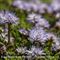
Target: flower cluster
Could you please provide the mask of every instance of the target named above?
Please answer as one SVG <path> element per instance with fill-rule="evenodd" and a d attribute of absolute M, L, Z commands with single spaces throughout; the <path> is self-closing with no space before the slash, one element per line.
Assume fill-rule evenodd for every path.
<path fill-rule="evenodd" d="M 41 55 L 45 55 L 44 50 L 41 48 L 37 48 L 39 47 L 32 46 L 31 49 L 28 50 L 26 47 L 21 47 L 16 49 L 17 52 L 23 54 L 27 54 L 25 55 L 32 56 Z"/>
<path fill-rule="evenodd" d="M 34 29 L 30 30 L 29 34 L 29 38 L 31 42 L 38 41 L 42 43 L 47 42 L 45 41 L 52 39 L 56 44 L 57 42 L 56 41 L 58 40 L 56 36 L 52 33 L 47 32 L 43 29 L 45 28 L 39 27 L 41 28 L 35 28 L 37 27 L 33 28 Z"/>
<path fill-rule="evenodd" d="M 31 11 L 32 10 L 36 12 L 38 11 L 40 13 L 45 13 L 46 12 L 51 13 L 55 11 L 55 12 L 60 11 L 60 1 L 58 0 L 53 0 L 51 4 L 42 3 L 41 1 L 37 0 L 38 1 L 35 0 L 35 2 L 32 0 L 28 2 L 20 0 L 16 0 L 13 2 L 13 6 L 15 6 L 20 9 L 28 11 Z M 32 1 L 33 1 L 33 2 L 32 3 Z"/>
<path fill-rule="evenodd" d="M 35 23 L 35 26 L 38 27 L 42 27 L 49 28 L 50 26 L 49 22 L 44 18 L 41 16 L 42 15 L 31 13 L 33 14 L 29 14 L 27 18 L 27 21 L 30 22 Z"/>
<path fill-rule="evenodd" d="M 35 3 L 33 3 L 34 1 L 33 0 L 29 2 L 24 1 L 20 0 L 16 0 L 13 2 L 13 6 L 15 6 L 19 8 L 20 9 L 26 10 L 29 11 L 34 10 L 38 10 L 35 8 L 38 8 L 36 4 L 35 5 L 36 1 L 36 0 L 35 1 Z M 38 3 L 38 0 L 37 1 Z"/>
<path fill-rule="evenodd" d="M 60 27 L 60 4 L 59 3 L 60 1 L 58 0 L 54 0 L 49 4 L 43 3 L 40 1 L 39 3 L 39 0 L 32 2 L 34 0 L 28 1 L 30 2 L 20 0 L 16 0 L 13 2 L 13 6 L 15 6 L 20 9 L 25 10 L 28 12 L 31 12 L 29 13 L 28 14 L 26 20 L 30 23 L 34 24 L 34 27 L 33 25 L 32 29 L 29 30 L 21 29 L 19 31 L 21 34 L 26 35 L 28 36 L 28 40 L 30 40 L 30 42 L 35 43 L 33 42 L 37 42 L 37 41 L 41 43 L 43 45 L 48 41 L 52 40 L 53 41 L 51 49 L 52 50 L 56 51 L 57 50 L 60 48 L 60 44 L 57 36 L 51 32 L 47 32 L 46 30 L 50 28 L 50 24 L 49 24 L 48 20 L 47 20 L 43 17 L 43 13 L 47 13 L 50 14 L 50 13 L 56 17 L 56 19 L 59 19 L 56 23 L 56 26 Z M 30 55 L 30 54 L 33 55 L 40 55 L 44 54 L 43 51 L 43 49 L 39 48 L 41 47 L 37 48 L 35 47 L 33 43 L 33 47 L 29 50 L 26 50 L 27 54 Z"/>

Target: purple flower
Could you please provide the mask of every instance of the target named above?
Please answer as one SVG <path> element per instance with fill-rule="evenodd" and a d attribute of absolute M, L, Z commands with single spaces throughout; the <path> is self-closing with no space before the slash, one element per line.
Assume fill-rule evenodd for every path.
<path fill-rule="evenodd" d="M 15 16 L 16 15 L 8 11 L 0 11 L 0 24 L 12 23 L 16 23 L 18 20 L 19 19 Z"/>
<path fill-rule="evenodd" d="M 58 40 L 53 44 L 52 45 L 51 50 L 54 51 L 60 50 L 60 42 Z"/>
<path fill-rule="evenodd" d="M 28 35 L 28 31 L 24 29 L 19 29 L 19 32 L 24 35 Z"/>
<path fill-rule="evenodd" d="M 47 28 L 51 27 L 50 26 L 49 22 L 45 19 L 43 18 L 38 18 L 36 22 L 38 22 L 34 25 L 37 27 L 42 27 L 40 26 Z"/>
<path fill-rule="evenodd" d="M 40 26 L 47 28 L 51 27 L 50 26 L 49 22 L 45 19 L 44 18 L 43 19 L 41 15 L 32 13 L 33 14 L 29 14 L 27 18 L 27 21 L 34 23 L 35 23 L 35 27 L 42 27 Z"/>
<path fill-rule="evenodd" d="M 29 38 L 31 42 L 38 41 L 43 43 L 44 42 L 48 39 L 47 33 L 45 31 L 42 27 L 38 28 L 33 28 L 31 31 L 30 29 Z"/>
<path fill-rule="evenodd" d="M 30 14 L 28 14 L 27 21 L 33 23 L 37 22 L 41 17 L 42 19 L 42 16 L 38 14 L 32 13 Z"/>
<path fill-rule="evenodd" d="M 60 0 L 53 0 L 51 4 L 52 7 L 54 11 L 59 11 L 60 9 Z"/>
<path fill-rule="evenodd" d="M 41 48 L 37 48 L 34 46 L 32 46 L 30 50 L 26 50 L 27 54 L 33 56 L 44 55 L 45 55 L 44 50 Z"/>
<path fill-rule="evenodd" d="M 51 5 L 48 5 L 47 10 L 48 13 L 53 13 L 53 9 Z"/>
<path fill-rule="evenodd" d="M 4 25 L 9 24 L 7 25 L 8 27 L 8 43 L 10 43 L 10 33 L 11 29 L 10 31 L 11 24 L 18 22 L 19 17 L 18 19 L 15 15 L 16 14 L 14 14 L 11 12 L 7 11 L 3 10 L 5 11 L 0 11 L 0 24 L 6 24 Z M 4 30 L 5 30 L 5 29 L 4 28 Z"/>
<path fill-rule="evenodd" d="M 15 0 L 13 3 L 13 6 L 15 6 L 20 9 L 28 11 L 28 12 L 32 10 L 34 11 L 38 11 L 38 5 L 40 4 L 39 0 L 32 0 L 28 2 L 26 1 L 19 0 Z"/>
<path fill-rule="evenodd" d="M 27 21 L 30 22 L 35 23 L 35 18 L 36 14 L 32 13 L 33 14 L 29 14 L 27 18 Z"/>
<path fill-rule="evenodd" d="M 48 5 L 44 3 L 42 3 L 37 7 L 39 7 L 38 11 L 39 9 L 39 13 L 45 13 L 48 7 Z"/>
<path fill-rule="evenodd" d="M 42 43 L 42 44 L 46 42 L 48 40 L 52 39 L 54 43 L 58 44 L 57 43 L 57 39 L 58 40 L 56 36 L 52 33 L 47 32 L 43 29 L 45 28 L 39 27 L 41 28 L 34 27 L 36 28 L 31 29 L 29 33 L 29 39 L 31 42 L 38 41 Z"/>

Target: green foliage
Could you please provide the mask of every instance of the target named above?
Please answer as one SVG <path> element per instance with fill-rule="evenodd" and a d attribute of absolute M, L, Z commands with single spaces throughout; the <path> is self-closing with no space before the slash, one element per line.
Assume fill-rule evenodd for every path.
<path fill-rule="evenodd" d="M 53 14 L 49 14 L 47 13 L 43 15 L 45 19 L 46 18 L 48 20 L 51 26 L 54 26 L 56 22 L 56 19 L 54 15 Z"/>
<path fill-rule="evenodd" d="M 47 3 L 51 3 L 52 0 L 41 0 L 42 2 Z"/>

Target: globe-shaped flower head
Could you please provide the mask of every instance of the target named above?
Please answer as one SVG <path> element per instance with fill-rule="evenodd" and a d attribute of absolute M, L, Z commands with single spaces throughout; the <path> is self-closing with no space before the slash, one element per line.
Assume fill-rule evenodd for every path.
<path fill-rule="evenodd" d="M 0 24 L 12 23 L 10 24 L 15 23 L 18 21 L 18 18 L 15 16 L 16 15 L 8 11 L 0 11 Z"/>

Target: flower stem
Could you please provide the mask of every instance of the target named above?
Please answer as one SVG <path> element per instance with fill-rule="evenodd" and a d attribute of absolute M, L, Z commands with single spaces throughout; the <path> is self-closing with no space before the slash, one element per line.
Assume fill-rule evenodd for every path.
<path fill-rule="evenodd" d="M 8 23 L 8 43 L 10 43 L 10 25 L 12 24 Z"/>
<path fill-rule="evenodd" d="M 4 30 L 4 34 L 5 32 L 5 26 L 6 28 L 5 23 L 3 28 Z"/>

